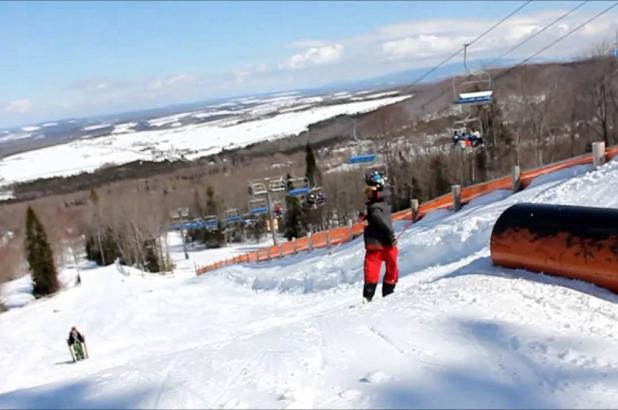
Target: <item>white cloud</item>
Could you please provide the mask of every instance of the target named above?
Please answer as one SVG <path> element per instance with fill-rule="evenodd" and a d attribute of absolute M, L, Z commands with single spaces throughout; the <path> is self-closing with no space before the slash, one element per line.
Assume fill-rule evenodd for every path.
<path fill-rule="evenodd" d="M 179 74 L 158 78 L 154 80 L 150 83 L 150 88 L 154 90 L 160 90 L 180 86 L 187 85 L 194 82 L 195 77 L 187 74 Z"/>
<path fill-rule="evenodd" d="M 293 42 L 288 45 L 288 47 L 293 48 L 314 48 L 326 46 L 330 43 L 319 40 L 303 39 L 302 40 L 298 40 Z"/>
<path fill-rule="evenodd" d="M 22 114 L 30 111 L 32 107 L 32 103 L 27 99 L 18 99 L 7 102 L 9 103 L 4 107 L 3 111 L 10 113 L 15 113 Z"/>
<path fill-rule="evenodd" d="M 461 47 L 468 39 L 462 37 L 452 38 L 445 36 L 438 36 L 430 34 L 431 35 L 420 35 L 413 37 L 408 37 L 401 39 L 383 43 L 382 50 L 387 59 L 400 59 L 414 57 L 425 58 L 436 54 L 440 54 L 454 51 Z"/>
<path fill-rule="evenodd" d="M 238 69 L 232 71 L 232 75 L 235 82 L 243 82 L 246 78 L 251 77 L 258 77 L 263 76 L 269 74 L 272 70 L 271 66 L 265 63 L 257 63 L 255 64 L 251 64 Z"/>
<path fill-rule="evenodd" d="M 104 91 L 109 89 L 110 88 L 110 84 L 106 82 L 102 82 L 94 85 L 93 90 L 94 91 Z"/>
<path fill-rule="evenodd" d="M 332 44 L 316 47 L 311 47 L 303 53 L 294 54 L 284 65 L 285 68 L 294 69 L 301 69 L 313 65 L 331 64 L 337 61 L 341 58 L 344 48 L 342 44 Z"/>
<path fill-rule="evenodd" d="M 435 61 L 461 48 L 463 44 L 475 39 L 478 33 L 483 32 L 492 25 L 492 21 L 481 19 L 473 20 L 437 19 L 403 23 L 383 27 L 374 32 L 352 39 L 358 46 L 379 43 L 381 54 L 375 61 L 381 60 L 390 61 L 396 60 L 419 64 L 428 64 L 431 60 Z M 529 37 L 566 12 L 566 10 L 553 10 L 544 12 L 513 17 L 473 44 L 470 48 L 471 58 L 490 58 L 496 55 Z M 608 16 L 597 20 L 562 43 L 564 47 L 556 47 L 544 52 L 545 57 L 571 56 L 575 51 L 587 47 L 613 32 L 612 17 Z M 589 13 L 585 14 L 575 13 L 544 32 L 513 53 L 509 57 L 516 58 L 525 56 L 565 34 L 572 27 L 576 26 L 590 17 Z"/>

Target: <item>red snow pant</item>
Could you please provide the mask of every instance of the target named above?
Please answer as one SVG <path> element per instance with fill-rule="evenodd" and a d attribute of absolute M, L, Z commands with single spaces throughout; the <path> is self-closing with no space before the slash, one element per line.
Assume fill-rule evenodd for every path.
<path fill-rule="evenodd" d="M 395 285 L 398 280 L 398 266 L 397 261 L 398 253 L 398 249 L 395 245 L 394 247 L 387 247 L 380 249 L 367 249 L 364 262 L 364 277 L 365 283 L 378 284 L 382 262 L 385 262 L 386 266 L 386 271 L 383 282 L 388 284 Z"/>

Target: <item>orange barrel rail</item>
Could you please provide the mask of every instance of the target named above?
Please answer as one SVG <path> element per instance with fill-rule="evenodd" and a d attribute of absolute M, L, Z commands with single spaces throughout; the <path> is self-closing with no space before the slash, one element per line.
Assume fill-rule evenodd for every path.
<path fill-rule="evenodd" d="M 493 229 L 490 243 L 491 255 L 494 265 L 509 268 L 518 268 L 591 282 L 618 293 L 618 209 L 573 206 L 520 203 L 510 207 L 499 217 Z"/>

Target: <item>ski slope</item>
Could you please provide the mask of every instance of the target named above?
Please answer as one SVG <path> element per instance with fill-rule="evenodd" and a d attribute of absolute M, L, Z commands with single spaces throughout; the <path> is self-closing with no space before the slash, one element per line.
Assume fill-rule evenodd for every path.
<path fill-rule="evenodd" d="M 82 285 L 0 315 L 0 394 L 0 408 L 456 408 L 612 408 L 618 403 L 618 358 L 615 354 L 618 336 L 618 295 L 585 283 L 491 266 L 488 244 L 493 224 L 504 209 L 519 201 L 618 208 L 618 162 L 613 161 L 596 170 L 584 165 L 537 178 L 529 188 L 515 195 L 502 190 L 477 199 L 456 213 L 444 210 L 431 213 L 400 236 L 401 278 L 395 294 L 367 305 L 360 304 L 364 250 L 361 238 L 335 248 L 263 263 L 231 267 L 193 278 L 191 260 L 184 262 L 181 251 L 174 255 L 180 263 L 173 277 L 121 276 L 114 267 L 87 269 L 82 274 Z M 72 365 L 65 341 L 70 325 L 77 325 L 86 335 L 91 359 Z"/>

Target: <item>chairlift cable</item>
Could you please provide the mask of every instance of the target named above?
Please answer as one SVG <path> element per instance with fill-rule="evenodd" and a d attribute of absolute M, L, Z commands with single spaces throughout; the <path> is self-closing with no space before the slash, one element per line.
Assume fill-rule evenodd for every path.
<path fill-rule="evenodd" d="M 478 36 L 473 40 L 466 44 L 469 46 L 473 44 L 477 41 L 479 40 L 487 34 L 492 31 L 501 24 L 507 20 L 522 9 L 533 1 L 534 0 L 529 0 L 505 17 L 490 28 Z"/>
<path fill-rule="evenodd" d="M 534 53 L 514 66 L 510 68 L 496 77 L 496 79 L 501 77 L 509 73 L 514 69 L 528 62 L 532 59 L 564 39 L 582 28 L 599 17 L 608 12 L 615 7 L 618 6 L 618 1 L 609 7 L 587 20 L 585 22 L 574 28 L 562 36 L 552 42 L 538 51 Z"/>
<path fill-rule="evenodd" d="M 467 45 L 468 46 L 472 45 L 511 17 L 532 2 L 534 0 L 529 0 L 510 13 L 484 32 L 477 36 L 474 40 L 470 41 Z M 417 79 L 408 86 L 414 86 L 448 62 L 454 58 L 458 55 L 463 51 L 465 47 L 462 47 L 448 57 L 444 60 Z"/>
<path fill-rule="evenodd" d="M 611 6 L 597 14 L 559 38 L 535 53 L 514 66 L 511 67 L 504 72 L 498 75 L 493 79 L 494 81 L 500 78 L 509 73 L 516 68 L 524 64 L 533 58 L 537 56 L 546 50 L 582 28 L 599 17 L 608 12 L 615 7 L 618 6 L 618 1 Z M 447 89 L 429 101 L 423 104 L 424 107 L 434 102 L 451 91 Z M 530 39 L 529 38 L 522 41 L 517 47 Z M 556 21 L 549 24 L 550 26 L 556 22 Z M 580 5 L 576 7 L 580 7 Z"/>
<path fill-rule="evenodd" d="M 540 30 L 534 33 L 525 39 L 508 50 L 488 64 L 488 67 L 490 67 L 498 61 L 504 57 L 517 49 L 529 41 L 536 37 L 550 28 L 560 21 L 567 17 L 587 3 L 589 2 L 589 0 L 585 0 L 575 7 L 551 22 Z"/>

